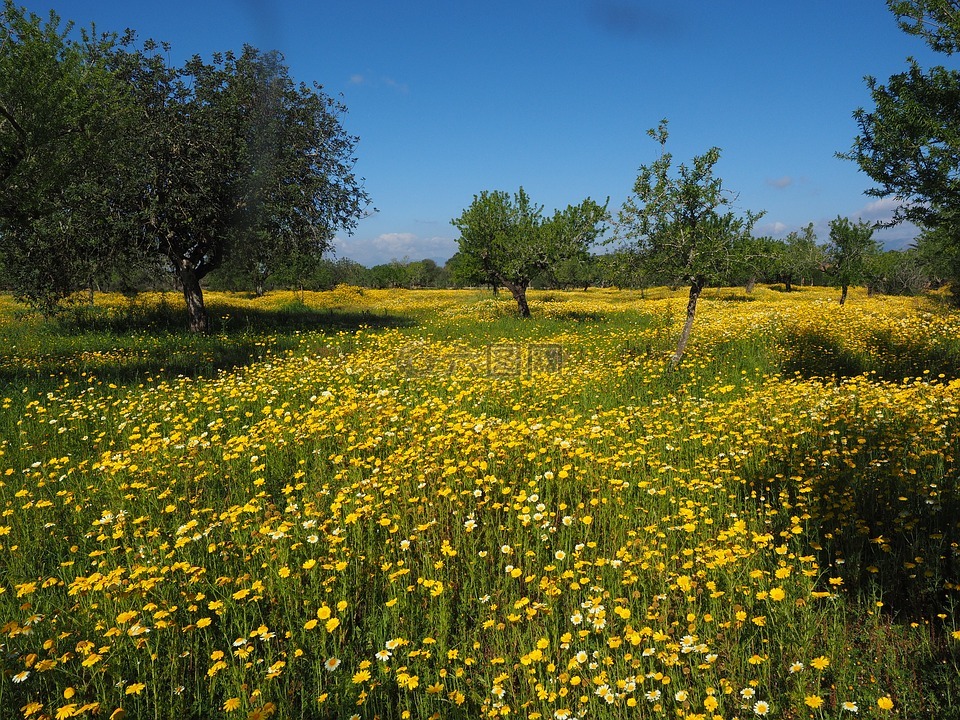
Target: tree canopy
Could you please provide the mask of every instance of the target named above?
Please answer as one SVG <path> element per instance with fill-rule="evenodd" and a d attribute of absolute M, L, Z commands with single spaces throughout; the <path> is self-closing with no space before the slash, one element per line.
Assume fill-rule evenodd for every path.
<path fill-rule="evenodd" d="M 880 198 L 891 197 L 900 202 L 890 225 L 909 219 L 925 229 L 954 226 L 960 217 L 960 72 L 941 66 L 924 69 L 911 57 L 906 71 L 893 75 L 884 85 L 871 76 L 867 81 L 875 107 L 871 109 L 860 108 L 853 113 L 860 130 L 850 151 L 840 156 L 855 161 L 877 185 L 866 192 Z M 903 31 L 924 39 L 932 49 L 950 55 L 960 49 L 960 4 L 952 0 L 887 0 Z"/>
<path fill-rule="evenodd" d="M 698 299 L 705 286 L 729 276 L 732 266 L 744 257 L 736 251 L 738 238 L 749 234 L 754 223 L 762 215 L 748 212 L 742 217 L 731 209 L 736 197 L 723 188 L 722 180 L 713 173 L 721 151 L 714 147 L 694 157 L 691 164 L 673 165 L 673 156 L 664 149 L 669 136 L 667 119 L 647 132 L 660 145 L 660 155 L 654 162 L 640 167 L 633 190 L 620 211 L 616 238 L 634 248 L 639 261 L 672 284 L 690 285 L 687 319 L 672 361 L 674 367 L 680 362 L 691 331 Z"/>
<path fill-rule="evenodd" d="M 538 274 L 571 258 L 586 256 L 591 245 L 604 230 L 603 224 L 607 216 L 606 203 L 602 206 L 588 198 L 576 206 L 572 205 L 548 218 L 543 217 L 543 206 L 534 205 L 522 187 L 512 197 L 505 191 L 484 191 L 475 196 L 470 206 L 451 222 L 460 231 L 458 261 L 461 277 L 483 278 L 487 282 L 507 288 L 515 298 L 522 318 L 531 316 L 525 293 L 531 282 Z"/>
<path fill-rule="evenodd" d="M 840 305 L 845 304 L 849 286 L 864 281 L 869 259 L 880 253 L 879 245 L 873 237 L 874 225 L 865 221 L 854 223 L 847 218 L 839 216 L 830 222 L 830 240 L 826 248 L 827 268 L 841 286 Z"/>
<path fill-rule="evenodd" d="M 0 261 L 20 296 L 47 310 L 81 287 L 91 287 L 98 273 L 136 266 L 167 267 L 174 273 L 187 301 L 191 329 L 201 331 L 209 327 L 199 281 L 226 262 L 261 281 L 282 266 L 316 263 L 338 231 L 352 232 L 370 200 L 354 171 L 356 139 L 340 123 L 346 107 L 323 92 L 321 85 L 294 82 L 280 54 L 244 46 L 240 52 L 215 53 L 208 61 L 196 55 L 178 68 L 168 64 L 169 46 L 148 40 L 139 46 L 132 31 L 120 39 L 88 33 L 74 41 L 55 14 L 45 23 L 6 0 L 0 23 Z"/>
<path fill-rule="evenodd" d="M 134 252 L 129 242 L 119 240 L 107 227 L 123 219 L 115 201 L 125 167 L 120 138 L 131 132 L 128 98 L 108 68 L 108 58 L 114 47 L 113 39 L 92 29 L 81 32 L 79 39 L 71 39 L 72 25 L 51 12 L 46 21 L 6 0 L 0 13 L 0 261 L 16 295 L 49 313 L 67 296 L 86 286 L 109 266 L 129 261 Z"/>

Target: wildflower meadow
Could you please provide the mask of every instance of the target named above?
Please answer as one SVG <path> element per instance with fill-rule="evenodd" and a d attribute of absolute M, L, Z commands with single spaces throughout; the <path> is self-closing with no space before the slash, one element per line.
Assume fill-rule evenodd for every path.
<path fill-rule="evenodd" d="M 47 322 L 0 297 L 0 717 L 41 719 L 524 718 L 536 719 L 960 718 L 960 496 L 960 315 L 940 297 L 871 297 L 856 288 L 841 308 L 834 288 L 705 290 L 690 346 L 676 371 L 667 369 L 687 304 L 684 290 L 530 292 L 531 320 L 519 320 L 513 300 L 477 291 L 376 291 L 342 286 L 330 292 L 247 296 L 210 293 L 215 332 L 199 338 L 178 325 L 181 308 L 171 295 L 105 296 Z"/>

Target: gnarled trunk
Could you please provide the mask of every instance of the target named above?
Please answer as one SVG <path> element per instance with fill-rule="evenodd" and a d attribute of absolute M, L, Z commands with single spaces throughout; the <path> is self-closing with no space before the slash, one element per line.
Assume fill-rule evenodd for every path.
<path fill-rule="evenodd" d="M 688 303 L 685 323 L 675 352 L 670 361 L 670 369 L 673 370 L 677 367 L 683 355 L 691 333 L 696 312 L 697 302 L 704 287 L 705 283 L 702 281 L 694 281 L 690 287 Z"/>
<path fill-rule="evenodd" d="M 531 315 L 528 303 L 526 297 L 526 284 L 505 283 L 518 305 L 518 309 L 521 317 L 525 318 L 529 318 Z"/>
<path fill-rule="evenodd" d="M 202 333 L 207 333 L 210 329 L 209 317 L 205 307 L 200 281 L 195 270 L 184 261 L 177 266 L 177 274 L 180 281 L 186 304 L 189 322 L 189 328 L 191 332 Z"/>

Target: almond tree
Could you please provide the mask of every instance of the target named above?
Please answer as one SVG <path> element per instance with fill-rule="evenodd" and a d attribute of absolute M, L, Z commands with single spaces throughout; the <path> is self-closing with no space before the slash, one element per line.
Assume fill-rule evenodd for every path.
<path fill-rule="evenodd" d="M 588 198 L 577 206 L 570 206 L 548 218 L 543 218 L 543 206 L 534 205 L 522 187 L 513 197 L 502 191 L 483 191 L 460 216 L 450 221 L 462 233 L 458 239 L 460 262 L 473 278 L 482 278 L 491 284 L 507 288 L 517 302 L 520 317 L 531 317 L 525 292 L 533 279 L 543 272 L 570 258 L 587 255 L 590 246 L 604 230 L 603 223 L 607 216 L 606 205 L 601 206 Z"/>
<path fill-rule="evenodd" d="M 631 195 L 626 200 L 619 214 L 616 239 L 632 247 L 647 270 L 672 285 L 690 285 L 685 323 L 670 365 L 673 369 L 679 364 L 691 334 L 699 298 L 704 288 L 729 276 L 738 259 L 734 244 L 738 238 L 749 234 L 755 221 L 762 215 L 748 212 L 742 218 L 729 209 L 737 197 L 723 189 L 721 178 L 714 176 L 714 167 L 720 157 L 720 150 L 714 147 L 693 158 L 692 165 L 681 164 L 674 168 L 672 155 L 664 150 L 668 138 L 667 121 L 663 119 L 657 128 L 647 133 L 660 144 L 660 155 L 653 163 L 641 166 Z"/>

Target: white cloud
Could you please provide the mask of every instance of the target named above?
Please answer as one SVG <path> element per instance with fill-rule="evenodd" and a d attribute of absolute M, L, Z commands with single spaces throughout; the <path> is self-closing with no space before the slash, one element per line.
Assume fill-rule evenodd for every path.
<path fill-rule="evenodd" d="M 794 183 L 794 179 L 790 176 L 784 176 L 774 179 L 767 179 L 766 182 L 767 185 L 780 189 L 786 188 Z"/>
<path fill-rule="evenodd" d="M 429 258 L 442 264 L 457 251 L 457 244 L 454 238 L 438 236 L 422 237 L 410 232 L 390 232 L 371 237 L 356 237 L 336 238 L 334 245 L 337 256 L 349 258 L 369 267 L 395 260 L 418 260 Z"/>
<path fill-rule="evenodd" d="M 406 94 L 410 91 L 408 85 L 397 80 L 389 76 L 383 75 L 378 78 L 371 78 L 369 74 L 359 73 L 352 73 L 348 81 L 350 85 L 362 85 L 375 88 L 380 87 L 386 87 L 402 94 Z"/>
<path fill-rule="evenodd" d="M 409 88 L 406 83 L 402 83 L 388 76 L 384 76 L 381 80 L 387 86 L 402 94 L 406 94 L 409 92 Z"/>
<path fill-rule="evenodd" d="M 768 235 L 776 237 L 784 234 L 788 227 L 787 225 L 779 221 L 775 221 L 756 225 L 753 234 L 760 236 L 764 236 Z"/>
<path fill-rule="evenodd" d="M 905 204 L 901 201 L 892 197 L 885 197 L 869 203 L 853 214 L 853 217 L 872 222 L 887 222 L 892 219 L 897 209 Z"/>

